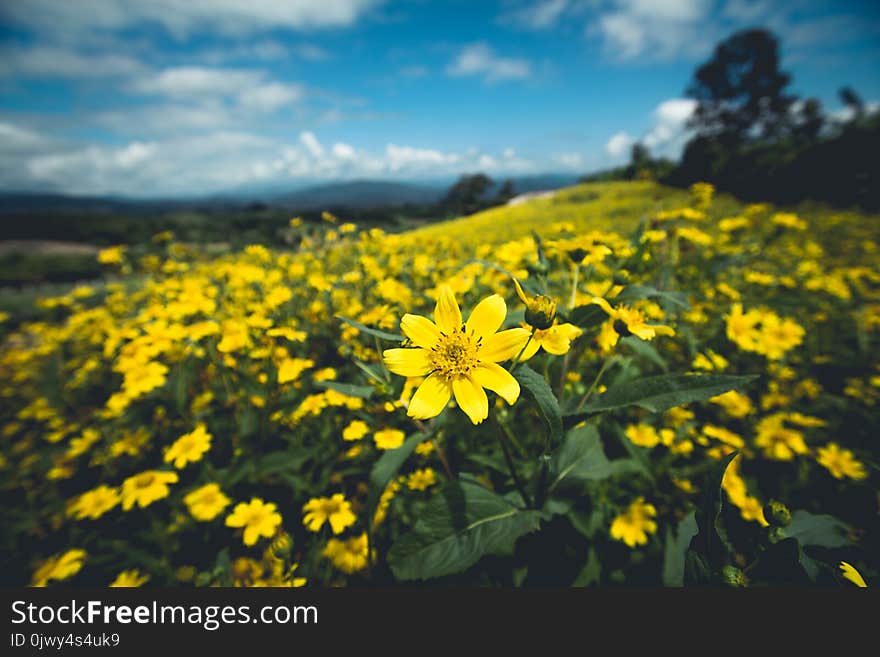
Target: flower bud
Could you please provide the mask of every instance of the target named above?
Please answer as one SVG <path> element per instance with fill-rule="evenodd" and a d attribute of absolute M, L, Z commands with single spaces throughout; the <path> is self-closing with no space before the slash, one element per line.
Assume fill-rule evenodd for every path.
<path fill-rule="evenodd" d="M 723 582 L 728 586 L 739 588 L 742 588 L 748 586 L 748 579 L 742 570 L 732 565 L 727 565 L 722 568 L 721 573 Z"/>
<path fill-rule="evenodd" d="M 764 517 L 771 526 L 778 527 L 784 527 L 790 524 L 791 520 L 791 514 L 788 508 L 780 502 L 775 500 L 772 500 L 764 506 L 763 511 Z"/>
<path fill-rule="evenodd" d="M 556 318 L 557 312 L 557 304 L 555 300 L 550 297 L 540 294 L 532 296 L 527 296 L 522 289 L 518 282 L 514 279 L 515 286 L 518 295 L 526 307 L 524 316 L 527 323 L 539 330 L 545 330 L 550 328 L 553 324 Z"/>
<path fill-rule="evenodd" d="M 272 555 L 279 559 L 283 559 L 290 554 L 293 544 L 291 536 L 287 532 L 283 532 L 276 535 L 269 546 Z"/>
<path fill-rule="evenodd" d="M 572 262 L 576 264 L 580 264 L 587 255 L 587 251 L 581 248 L 575 248 L 575 249 L 568 251 L 567 254 L 569 258 Z"/>

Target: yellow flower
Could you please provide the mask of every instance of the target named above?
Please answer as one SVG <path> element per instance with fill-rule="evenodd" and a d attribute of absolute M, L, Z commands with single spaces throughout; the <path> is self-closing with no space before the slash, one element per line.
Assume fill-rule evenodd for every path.
<path fill-rule="evenodd" d="M 40 567 L 35 571 L 32 577 L 32 586 L 39 587 L 44 587 L 52 580 L 60 581 L 73 576 L 82 568 L 86 557 L 86 551 L 81 549 L 72 549 L 62 554 L 51 557 L 44 561 Z"/>
<path fill-rule="evenodd" d="M 834 442 L 830 442 L 824 447 L 818 449 L 818 463 L 825 467 L 835 478 L 840 479 L 847 477 L 856 480 L 865 479 L 867 475 L 864 465 L 860 462 L 856 460 L 852 451 L 846 449 L 842 449 Z"/>
<path fill-rule="evenodd" d="M 399 430 L 387 428 L 374 433 L 374 441 L 377 447 L 382 450 L 395 449 L 399 447 L 403 444 L 405 436 L 404 432 Z"/>
<path fill-rule="evenodd" d="M 298 379 L 303 371 L 314 366 L 314 361 L 310 359 L 292 358 L 286 358 L 278 365 L 278 383 L 283 384 Z"/>
<path fill-rule="evenodd" d="M 651 519 L 657 515 L 654 505 L 645 502 L 642 496 L 633 501 L 623 514 L 617 516 L 613 521 L 610 530 L 611 538 L 622 541 L 631 548 L 637 545 L 643 545 L 647 543 L 649 534 L 655 533 L 658 525 Z"/>
<path fill-rule="evenodd" d="M 867 585 L 864 579 L 858 571 L 849 563 L 841 561 L 839 566 L 845 579 L 854 583 L 857 587 L 867 588 Z"/>
<path fill-rule="evenodd" d="M 229 504 L 231 500 L 223 493 L 218 484 L 214 483 L 209 483 L 198 488 L 190 492 L 184 497 L 184 501 L 190 513 L 196 520 L 203 521 L 209 521 L 213 519 L 223 511 Z"/>
<path fill-rule="evenodd" d="M 718 404 L 732 417 L 737 418 L 741 418 L 746 416 L 753 412 L 753 406 L 749 397 L 734 390 L 732 390 L 720 395 L 710 398 L 710 402 Z"/>
<path fill-rule="evenodd" d="M 133 569 L 131 570 L 126 570 L 119 573 L 112 583 L 108 585 L 110 588 L 114 588 L 118 587 L 123 588 L 129 588 L 140 587 L 150 579 L 149 574 L 143 574 L 137 569 Z"/>
<path fill-rule="evenodd" d="M 737 434 L 723 427 L 708 424 L 703 427 L 703 434 L 709 438 L 713 438 L 736 449 L 742 449 L 745 445 L 744 440 Z"/>
<path fill-rule="evenodd" d="M 563 355 L 568 352 L 571 346 L 571 341 L 580 336 L 583 332 L 580 328 L 569 323 L 559 324 L 555 321 L 551 327 L 543 330 L 539 329 L 535 330 L 531 340 L 520 358 L 521 362 L 527 360 L 536 354 L 539 348 L 543 347 L 546 352 L 555 355 Z"/>
<path fill-rule="evenodd" d="M 343 431 L 342 438 L 346 441 L 354 441 L 362 438 L 370 431 L 368 426 L 363 420 L 353 420 Z"/>
<path fill-rule="evenodd" d="M 212 435 L 206 431 L 206 426 L 200 422 L 192 432 L 182 435 L 166 450 L 164 457 L 164 463 L 173 463 L 175 468 L 182 469 L 188 463 L 199 461 L 211 446 Z"/>
<path fill-rule="evenodd" d="M 805 454 L 809 451 L 805 443 L 801 432 L 787 428 L 783 426 L 784 416 L 777 414 L 762 419 L 757 426 L 757 434 L 754 445 L 763 448 L 765 457 L 776 460 L 792 460 L 796 454 Z"/>
<path fill-rule="evenodd" d="M 625 434 L 630 441 L 637 445 L 644 447 L 654 447 L 660 443 L 660 437 L 654 428 L 645 424 L 639 424 L 635 425 L 630 425 L 625 429 Z"/>
<path fill-rule="evenodd" d="M 651 340 L 658 335 L 664 335 L 671 336 L 675 334 L 674 330 L 668 326 L 648 324 L 645 315 L 642 311 L 620 304 L 616 309 L 611 306 L 608 301 L 600 297 L 593 297 L 591 303 L 599 305 L 614 322 L 613 327 L 618 335 L 626 336 L 632 334 L 643 340 Z"/>
<path fill-rule="evenodd" d="M 414 471 L 409 476 L 407 480 L 407 486 L 412 490 L 425 490 L 437 482 L 436 474 L 432 468 L 426 468 Z"/>
<path fill-rule="evenodd" d="M 356 518 L 351 509 L 351 505 L 340 492 L 330 497 L 312 498 L 303 507 L 304 514 L 303 523 L 307 529 L 313 532 L 318 532 L 325 522 L 329 523 L 334 534 L 340 534 L 348 527 L 355 523 Z"/>
<path fill-rule="evenodd" d="M 389 506 L 391 501 L 400 489 L 400 484 L 396 481 L 392 480 L 386 487 L 380 497 L 374 516 L 373 522 L 374 526 L 377 526 L 385 520 Z"/>
<path fill-rule="evenodd" d="M 260 537 L 271 538 L 282 521 L 282 517 L 277 511 L 277 506 L 273 503 L 267 503 L 259 498 L 253 497 L 250 502 L 237 504 L 232 513 L 225 520 L 225 526 L 236 528 L 244 527 L 243 538 L 244 545 L 253 546 Z"/>
<path fill-rule="evenodd" d="M 123 255 L 126 249 L 126 246 L 116 246 L 103 249 L 99 252 L 97 258 L 99 263 L 104 264 L 119 264 L 123 262 Z"/>
<path fill-rule="evenodd" d="M 116 506 L 120 501 L 119 489 L 102 484 L 97 487 L 82 494 L 68 507 L 67 514 L 79 519 L 88 518 L 93 519 L 97 519 Z"/>
<path fill-rule="evenodd" d="M 730 314 L 726 316 L 726 333 L 727 337 L 741 348 L 750 351 L 754 351 L 757 344 L 756 338 L 757 326 L 761 319 L 760 314 L 753 310 L 744 313 L 741 303 L 735 303 L 731 308 Z"/>
<path fill-rule="evenodd" d="M 449 286 L 442 286 L 434 312 L 434 322 L 423 316 L 407 314 L 401 319 L 401 330 L 416 347 L 384 350 L 383 357 L 390 372 L 407 377 L 427 376 L 410 400 L 407 414 L 416 419 L 429 419 L 441 413 L 454 394 L 457 404 L 475 425 L 488 418 L 488 400 L 484 388 L 495 391 L 511 405 L 519 398 L 520 388 L 515 378 L 497 363 L 518 355 L 528 339 L 530 333 L 521 327 L 498 332 L 506 316 L 506 303 L 500 295 L 493 295 L 484 299 L 475 307 L 466 323 L 462 322 L 461 312 Z"/>
<path fill-rule="evenodd" d="M 331 560 L 336 568 L 348 574 L 352 574 L 366 568 L 368 561 L 368 541 L 366 531 L 359 536 L 343 540 L 331 538 L 323 551 L 323 555 Z"/>
<path fill-rule="evenodd" d="M 136 504 L 143 509 L 157 500 L 167 497 L 170 491 L 168 485 L 178 481 L 178 475 L 174 472 L 153 470 L 149 470 L 127 478 L 122 485 L 122 505 L 124 510 L 129 510 Z"/>

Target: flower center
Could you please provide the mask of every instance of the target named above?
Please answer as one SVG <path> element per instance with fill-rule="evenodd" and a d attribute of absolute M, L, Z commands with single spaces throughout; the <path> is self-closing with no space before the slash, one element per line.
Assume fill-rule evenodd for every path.
<path fill-rule="evenodd" d="M 438 373 L 448 381 L 468 374 L 479 363 L 478 352 L 482 342 L 482 337 L 477 338 L 473 332 L 467 334 L 465 324 L 460 329 L 449 334 L 441 332 L 441 337 L 431 350 L 430 361 L 434 371 Z"/>
<path fill-rule="evenodd" d="M 155 479 L 155 475 L 151 473 L 144 473 L 136 478 L 134 482 L 136 487 L 140 489 L 144 489 L 149 488 L 154 485 Z"/>

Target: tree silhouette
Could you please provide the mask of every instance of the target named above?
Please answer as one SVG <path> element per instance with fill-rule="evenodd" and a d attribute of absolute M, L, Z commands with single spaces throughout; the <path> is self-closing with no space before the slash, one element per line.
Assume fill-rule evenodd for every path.
<path fill-rule="evenodd" d="M 751 29 L 736 33 L 716 46 L 713 57 L 697 69 L 685 94 L 698 102 L 690 124 L 700 137 L 719 139 L 722 143 L 729 144 L 760 138 L 764 139 L 782 136 L 790 127 L 790 108 L 795 99 L 784 91 L 791 79 L 789 75 L 779 70 L 778 39 L 766 29 Z"/>
<path fill-rule="evenodd" d="M 483 200 L 486 193 L 494 184 L 493 180 L 483 172 L 475 174 L 467 174 L 460 176 L 456 183 L 451 186 L 441 204 L 450 210 L 459 214 L 471 213 L 483 207 Z"/>

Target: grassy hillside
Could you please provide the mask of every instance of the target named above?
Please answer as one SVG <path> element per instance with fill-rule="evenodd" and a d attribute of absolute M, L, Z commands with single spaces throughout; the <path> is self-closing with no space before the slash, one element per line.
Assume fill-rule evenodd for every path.
<path fill-rule="evenodd" d="M 805 206 L 791 210 L 740 204 L 701 185 L 686 193 L 641 182 L 588 184 L 560 191 L 557 195 L 395 235 L 329 217 L 320 225 L 295 223 L 287 228 L 290 248 L 209 253 L 164 234 L 149 242 L 100 251 L 104 280 L 37 301 L 38 317 L 6 332 L 0 352 L 0 404 L 3 420 L 0 448 L 0 571 L 5 584 L 104 586 L 113 581 L 157 585 L 383 585 L 415 580 L 440 585 L 533 586 L 731 584 L 852 585 L 839 566 L 845 560 L 872 584 L 880 571 L 880 533 L 877 508 L 880 293 L 878 218 Z"/>

